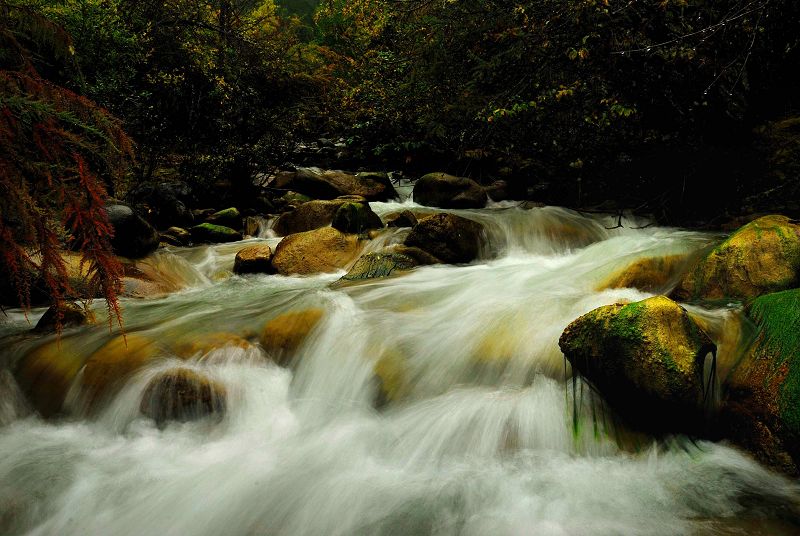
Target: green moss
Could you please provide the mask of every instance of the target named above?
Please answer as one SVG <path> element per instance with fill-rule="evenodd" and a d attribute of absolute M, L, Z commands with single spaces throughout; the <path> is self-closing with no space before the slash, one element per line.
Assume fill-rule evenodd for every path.
<path fill-rule="evenodd" d="M 800 433 L 800 368 L 795 359 L 800 353 L 800 288 L 766 295 L 756 299 L 748 306 L 748 314 L 762 329 L 762 340 L 757 357 L 771 359 L 772 376 L 766 379 L 767 382 L 785 371 L 786 375 L 779 389 L 778 404 L 781 418 L 790 432 L 796 436 Z"/>

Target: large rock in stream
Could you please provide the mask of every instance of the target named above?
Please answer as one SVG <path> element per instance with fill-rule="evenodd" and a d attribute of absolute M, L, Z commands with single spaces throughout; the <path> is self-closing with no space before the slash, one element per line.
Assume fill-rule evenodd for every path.
<path fill-rule="evenodd" d="M 742 227 L 704 257 L 684 277 L 671 295 L 680 301 L 695 300 L 720 300 L 724 299 L 745 300 L 764 294 L 793 288 L 800 284 L 800 225 L 786 216 L 773 215 L 760 218 Z"/>
<path fill-rule="evenodd" d="M 333 199 L 340 196 L 349 195 L 360 195 L 369 201 L 385 201 L 399 197 L 387 174 L 373 172 L 359 173 L 354 175 L 343 171 L 323 170 L 316 168 L 299 168 L 295 173 L 279 173 L 270 185 L 275 188 L 288 190 L 307 195 L 315 199 Z"/>
<path fill-rule="evenodd" d="M 135 259 L 143 257 L 156 249 L 159 244 L 159 234 L 152 226 L 129 207 L 122 204 L 112 204 L 105 207 L 109 221 L 114 230 L 114 235 L 111 241 L 112 248 L 116 255 Z"/>
<path fill-rule="evenodd" d="M 324 227 L 319 229 L 290 235 L 282 239 L 276 248 L 272 260 L 272 265 L 277 273 L 284 275 L 304 275 L 323 272 L 333 272 L 344 268 L 357 258 L 363 246 L 357 235 L 343 233 L 331 227 Z"/>
<path fill-rule="evenodd" d="M 484 188 L 471 179 L 464 177 L 458 177 L 439 172 L 425 175 L 416 181 L 413 190 L 413 198 L 415 202 L 424 205 L 450 209 L 484 208 L 488 198 Z"/>
<path fill-rule="evenodd" d="M 680 305 L 662 295 L 634 303 L 608 305 L 596 309 L 573 321 L 564 331 L 559 341 L 560 348 L 574 368 L 593 385 L 615 410 L 641 428 L 656 431 L 691 431 L 701 422 L 706 394 L 704 386 L 704 367 L 708 354 L 716 352 L 715 345 Z"/>
<path fill-rule="evenodd" d="M 480 250 L 483 227 L 480 223 L 449 213 L 438 213 L 420 220 L 405 240 L 405 245 L 418 248 L 428 253 L 446 263 L 468 263 L 478 257 Z"/>
<path fill-rule="evenodd" d="M 312 230 L 330 225 L 344 232 L 359 233 L 369 229 L 381 228 L 383 224 L 379 217 L 373 212 L 364 198 L 359 196 L 346 196 L 331 200 L 317 200 L 306 202 L 283 214 L 276 221 L 272 228 L 278 235 L 283 236 Z"/>
<path fill-rule="evenodd" d="M 721 437 L 729 439 L 750 451 L 760 461 L 786 473 L 798 475 L 800 466 L 800 288 L 762 296 L 749 303 L 745 310 L 747 316 L 759 329 L 757 337 L 749 350 L 730 375 L 719 420 Z"/>
<path fill-rule="evenodd" d="M 160 373 L 149 382 L 142 396 L 140 404 L 140 413 L 154 420 L 161 427 L 168 421 L 187 422 L 213 415 L 221 416 L 226 410 L 226 389 L 222 384 L 209 378 L 203 374 L 194 370 L 186 368 L 177 368 Z"/>

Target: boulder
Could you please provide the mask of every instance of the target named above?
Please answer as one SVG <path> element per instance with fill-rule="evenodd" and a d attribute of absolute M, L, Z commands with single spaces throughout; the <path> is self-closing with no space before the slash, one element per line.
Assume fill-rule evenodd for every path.
<path fill-rule="evenodd" d="M 633 288 L 647 292 L 665 292 L 674 284 L 686 265 L 687 257 L 683 255 L 669 255 L 660 257 L 649 257 L 636 260 L 627 266 L 615 272 L 599 285 L 597 291 L 616 288 Z"/>
<path fill-rule="evenodd" d="M 165 232 L 160 235 L 160 240 L 174 246 L 178 246 L 178 247 L 191 245 L 191 234 L 188 230 L 178 227 L 173 226 L 168 228 Z"/>
<path fill-rule="evenodd" d="M 341 171 L 324 171 L 317 168 L 300 168 L 293 174 L 289 173 L 276 175 L 270 186 L 274 188 L 290 190 L 304 194 L 316 199 L 332 199 L 344 195 L 357 195 L 365 197 L 369 201 L 385 201 L 398 197 L 387 174 L 379 173 L 362 173 L 355 175 Z"/>
<path fill-rule="evenodd" d="M 349 271 L 339 280 L 343 282 L 349 282 L 388 277 L 392 275 L 397 275 L 410 270 L 419 264 L 411 257 L 400 253 L 388 251 L 368 253 L 360 257 Z"/>
<path fill-rule="evenodd" d="M 272 228 L 274 232 L 281 236 L 308 231 L 330 225 L 339 207 L 348 202 L 342 199 L 337 199 L 333 200 L 318 200 L 306 202 L 295 207 L 291 212 L 287 212 L 283 214 L 277 219 Z"/>
<path fill-rule="evenodd" d="M 701 423 L 707 394 L 704 384 L 704 368 L 707 356 L 716 352 L 715 345 L 680 305 L 663 296 L 657 296 L 635 303 L 603 306 L 583 315 L 568 326 L 560 337 L 559 346 L 574 370 L 586 378 L 617 411 L 641 428 L 660 431 L 691 431 Z"/>
<path fill-rule="evenodd" d="M 243 349 L 250 349 L 253 345 L 248 340 L 237 334 L 224 332 L 212 333 L 191 334 L 184 337 L 176 343 L 172 349 L 177 356 L 188 359 L 190 358 L 203 356 L 214 350 L 227 347 L 233 347 Z"/>
<path fill-rule="evenodd" d="M 192 237 L 195 242 L 225 243 L 230 242 L 239 241 L 243 238 L 241 233 L 231 228 L 209 223 L 205 223 L 192 227 L 191 232 Z"/>
<path fill-rule="evenodd" d="M 393 214 L 387 217 L 386 223 L 387 227 L 396 227 L 400 228 L 405 227 L 414 227 L 418 222 L 418 220 L 414 213 L 408 210 L 401 211 L 403 212 Z"/>
<path fill-rule="evenodd" d="M 15 379 L 28 400 L 36 411 L 45 418 L 56 416 L 61 412 L 68 392 L 85 361 L 81 348 L 71 338 L 61 338 L 57 340 L 52 340 L 36 348 L 18 362 L 15 372 Z"/>
<path fill-rule="evenodd" d="M 745 309 L 746 315 L 759 329 L 757 338 L 743 358 L 729 376 L 719 418 L 721 437 L 732 441 L 748 450 L 763 463 L 787 473 L 797 475 L 800 467 L 800 288 L 762 296 L 751 302 Z"/>
<path fill-rule="evenodd" d="M 160 373 L 149 382 L 142 396 L 140 404 L 140 413 L 152 419 L 160 426 L 169 421 L 185 422 L 197 420 L 212 415 L 223 415 L 226 408 L 226 389 L 223 385 L 194 370 L 186 368 L 177 368 Z"/>
<path fill-rule="evenodd" d="M 405 241 L 405 245 L 419 248 L 446 263 L 467 263 L 477 258 L 481 245 L 482 225 L 471 220 L 450 213 L 440 213 L 422 219 L 413 229 Z"/>
<path fill-rule="evenodd" d="M 49 333 L 58 331 L 63 328 L 79 326 L 94 323 L 95 319 L 93 312 L 77 303 L 66 302 L 58 306 L 54 305 L 47 309 L 36 325 L 34 331 L 41 333 Z"/>
<path fill-rule="evenodd" d="M 237 252 L 234 263 L 233 271 L 237 274 L 262 273 L 275 273 L 271 264 L 272 254 L 271 248 L 266 244 L 258 244 L 243 248 Z"/>
<path fill-rule="evenodd" d="M 127 198 L 135 209 L 154 225 L 160 229 L 172 225 L 191 225 L 194 221 L 193 213 L 187 208 L 195 201 L 191 188 L 186 182 L 150 182 L 138 185 L 129 192 Z"/>
<path fill-rule="evenodd" d="M 97 403 L 114 395 L 118 389 L 122 387 L 126 381 L 143 367 L 161 357 L 163 353 L 157 344 L 144 336 L 131 333 L 124 336 L 119 336 L 111 340 L 92 354 L 86 362 L 83 370 L 82 383 L 83 391 L 90 408 Z"/>
<path fill-rule="evenodd" d="M 371 229 L 379 229 L 383 227 L 383 223 L 379 216 L 373 212 L 368 203 L 364 203 L 348 201 L 338 207 L 331 223 L 332 227 L 346 233 L 352 233 L 356 234 L 364 232 Z"/>
<path fill-rule="evenodd" d="M 260 342 L 263 348 L 278 365 L 285 366 L 290 363 L 296 351 L 322 319 L 324 314 L 322 309 L 313 308 L 300 311 L 285 313 L 278 316 L 269 321 L 264 325 L 260 338 Z"/>
<path fill-rule="evenodd" d="M 319 229 L 290 235 L 284 238 L 276 248 L 272 260 L 272 265 L 276 272 L 283 275 L 299 274 L 303 275 L 322 272 L 333 272 L 344 268 L 358 256 L 362 248 L 362 244 L 357 235 L 347 235 L 331 227 L 324 227 Z"/>
<path fill-rule="evenodd" d="M 242 229 L 242 216 L 239 210 L 233 207 L 222 210 L 218 211 L 208 216 L 207 217 L 205 223 L 209 223 L 229 227 L 235 229 Z"/>
<path fill-rule="evenodd" d="M 476 182 L 466 177 L 458 177 L 442 173 L 430 173 L 417 180 L 413 189 L 413 198 L 415 202 L 424 205 L 452 209 L 482 208 L 486 205 L 487 199 L 486 191 Z"/>
<path fill-rule="evenodd" d="M 140 258 L 145 256 L 156 249 L 159 244 L 159 234 L 152 226 L 129 207 L 121 204 L 112 204 L 105 207 L 110 223 L 114 230 L 114 235 L 111 241 L 112 248 L 116 255 L 131 258 Z"/>
<path fill-rule="evenodd" d="M 745 300 L 768 293 L 789 289 L 800 285 L 800 224 L 784 216 L 773 215 L 760 218 L 742 227 L 698 262 L 682 279 L 672 295 L 676 299 L 683 301 L 694 300 Z"/>

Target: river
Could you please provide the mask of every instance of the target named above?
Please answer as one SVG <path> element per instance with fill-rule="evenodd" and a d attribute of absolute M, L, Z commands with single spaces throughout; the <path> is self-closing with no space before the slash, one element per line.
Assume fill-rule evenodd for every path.
<path fill-rule="evenodd" d="M 422 266 L 407 275 L 331 289 L 343 272 L 305 277 L 230 274 L 235 252 L 245 244 L 280 241 L 269 235 L 232 244 L 161 250 L 146 261 L 153 271 L 184 288 L 156 300 L 123 299 L 125 330 L 170 348 L 173 341 L 221 332 L 252 336 L 279 313 L 316 307 L 326 314 L 300 349 L 295 367 L 279 368 L 257 346 L 220 346 L 181 365 L 197 368 L 226 387 L 225 418 L 158 426 L 139 414 L 140 397 L 150 377 L 177 362 L 166 349 L 163 360 L 139 373 L 102 409 L 87 416 L 71 389 L 62 419 L 43 420 L 29 411 L 11 373 L 15 363 L 34 348 L 53 339 L 25 333 L 44 311 L 11 311 L 0 326 L 0 534 L 10 535 L 443 535 L 792 534 L 796 529 L 779 518 L 798 504 L 797 484 L 771 472 L 730 446 L 678 437 L 655 440 L 625 431 L 604 404 L 579 380 L 575 385 L 556 342 L 567 323 L 597 306 L 650 296 L 634 289 L 597 290 L 609 275 L 638 258 L 693 253 L 713 242 L 713 235 L 647 225 L 645 221 L 578 213 L 554 207 L 524 209 L 510 202 L 456 213 L 484 223 L 488 241 L 479 260 L 467 266 Z M 403 398 L 376 409 L 375 363 L 387 351 L 402 362 Z M 104 304 L 96 302 L 99 325 L 65 331 L 62 343 L 86 356 L 115 335 L 103 321 Z M 409 202 L 371 204 L 380 216 L 405 208 L 426 210 Z M 696 312 L 723 326 L 734 309 Z M 375 240 L 369 249 L 403 239 L 396 229 Z M 736 353 L 719 339 L 721 356 Z"/>

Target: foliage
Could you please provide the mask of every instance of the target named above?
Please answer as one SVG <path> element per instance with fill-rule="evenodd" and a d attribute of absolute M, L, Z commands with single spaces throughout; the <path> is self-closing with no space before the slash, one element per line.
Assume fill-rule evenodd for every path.
<path fill-rule="evenodd" d="M 119 307 L 116 299 L 121 269 L 111 250 L 110 240 L 113 230 L 103 209 L 107 186 L 121 180 L 131 156 L 131 143 L 120 127 L 119 122 L 91 101 L 40 75 L 34 63 L 50 61 L 48 70 L 58 76 L 57 62 L 67 66 L 73 49 L 68 35 L 31 9 L 0 2 L 0 40 L 4 54 L 0 60 L 0 249 L 5 271 L 14 284 L 20 304 L 29 307 L 32 285 L 37 282 L 44 286 L 55 305 L 60 306 L 66 297 L 73 295 L 65 262 L 62 256 L 64 240 L 68 237 L 73 248 L 81 251 L 87 274 L 87 288 L 99 290 L 106 299 L 111 312 L 119 318 Z M 40 54 L 45 50 L 52 52 L 48 57 Z"/>

